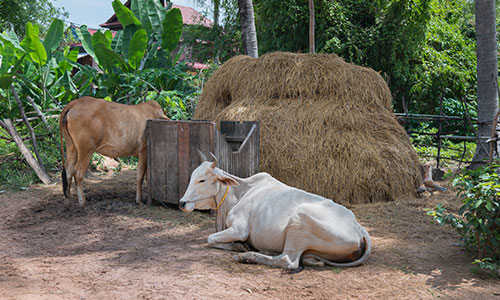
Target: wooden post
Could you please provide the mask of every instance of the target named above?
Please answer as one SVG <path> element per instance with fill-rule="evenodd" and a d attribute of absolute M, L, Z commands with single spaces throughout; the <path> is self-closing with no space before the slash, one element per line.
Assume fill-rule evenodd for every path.
<path fill-rule="evenodd" d="M 315 19 L 314 4 L 314 0 L 309 0 L 309 43 L 310 53 L 315 53 Z"/>
<path fill-rule="evenodd" d="M 440 155 L 442 143 L 441 139 L 442 131 L 442 120 L 440 119 L 439 118 L 437 138 L 438 140 L 438 151 L 436 159 L 437 163 L 437 169 L 439 169 L 440 165 Z M 443 112 L 442 102 L 443 102 L 444 95 L 445 94 L 441 93 L 440 102 L 440 111 L 439 115 L 442 116 Z"/>

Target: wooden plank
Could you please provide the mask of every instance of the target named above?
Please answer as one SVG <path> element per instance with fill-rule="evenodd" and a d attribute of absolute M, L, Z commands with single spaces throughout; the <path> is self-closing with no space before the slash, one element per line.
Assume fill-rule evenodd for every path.
<path fill-rule="evenodd" d="M 190 129 L 189 136 L 190 134 L 189 155 L 189 160 L 190 160 L 188 168 L 189 177 L 193 170 L 199 166 L 200 160 L 198 150 L 201 146 L 200 136 L 202 132 L 200 132 L 203 128 L 203 123 L 199 122 L 190 122 Z"/>
<path fill-rule="evenodd" d="M 215 124 L 210 122 L 205 123 L 201 124 L 199 132 L 199 145 L 195 146 L 198 147 L 207 157 L 207 159 L 211 160 L 211 156 L 210 153 L 214 153 L 213 148 L 214 141 L 212 137 L 215 126 Z M 198 156 L 198 161 L 197 159 L 196 163 L 198 166 L 201 162 L 201 158 L 200 160 Z"/>
<path fill-rule="evenodd" d="M 192 129 L 191 127 L 194 125 L 186 122 L 178 122 L 178 172 L 178 179 L 177 194 L 175 203 L 177 204 L 179 199 L 184 193 L 187 188 L 189 180 L 190 172 L 190 149 L 190 132 Z"/>
<path fill-rule="evenodd" d="M 166 192 L 166 196 L 163 198 L 165 202 L 175 204 L 178 200 L 178 154 L 178 123 L 170 121 L 163 129 L 163 139 L 165 142 L 165 151 L 162 156 L 165 157 L 165 175 L 160 177 L 159 180 L 162 180 L 162 183 L 165 187 Z M 157 151 L 156 154 L 159 155 L 160 151 Z"/>
<path fill-rule="evenodd" d="M 152 204 L 153 195 L 153 186 L 151 183 L 151 170 L 153 169 L 151 163 L 152 142 L 151 133 L 151 121 L 153 120 L 148 120 L 146 124 L 146 129 L 145 131 L 147 147 L 147 158 L 146 156 L 147 162 L 146 178 L 147 186 L 147 204 L 150 205 Z"/>
<path fill-rule="evenodd" d="M 164 186 L 157 179 L 164 178 L 165 174 L 164 166 L 166 162 L 164 155 L 164 150 L 166 147 L 166 142 L 163 138 L 162 132 L 163 128 L 166 124 L 160 121 L 156 121 L 151 123 L 152 135 L 153 146 L 152 147 L 152 158 L 151 160 L 153 165 L 151 175 L 152 173 L 151 180 L 154 191 L 153 195 L 156 200 L 161 200 L 166 198 Z"/>

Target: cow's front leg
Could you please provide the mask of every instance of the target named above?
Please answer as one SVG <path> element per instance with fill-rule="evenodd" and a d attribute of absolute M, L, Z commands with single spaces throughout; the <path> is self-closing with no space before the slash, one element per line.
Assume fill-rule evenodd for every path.
<path fill-rule="evenodd" d="M 208 237 L 207 242 L 209 247 L 227 250 L 234 251 L 248 251 L 244 244 L 237 242 L 243 242 L 247 240 L 248 236 L 248 226 L 239 226 L 237 227 L 231 227 L 227 229 L 213 234 Z"/>

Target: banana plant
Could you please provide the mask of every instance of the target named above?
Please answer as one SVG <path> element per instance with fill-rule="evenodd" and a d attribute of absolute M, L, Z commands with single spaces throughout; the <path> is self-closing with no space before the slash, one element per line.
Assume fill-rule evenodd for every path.
<path fill-rule="evenodd" d="M 91 82 L 96 78 L 97 72 L 77 63 L 78 49 L 70 50 L 68 46 L 62 52 L 59 49 L 64 29 L 64 23 L 60 20 L 54 20 L 51 25 L 44 39 L 40 39 L 38 26 L 30 23 L 26 23 L 26 35 L 21 42 L 13 31 L 5 31 L 0 34 L 0 54 L 1 58 L 0 69 L 0 125 L 4 130 L 17 145 L 24 158 L 44 183 L 50 182 L 50 178 L 46 174 L 43 162 L 39 154 L 36 138 L 31 122 L 43 122 L 50 133 L 50 128 L 44 114 L 44 110 L 59 107 L 66 102 L 81 95 L 89 88 Z M 30 133 L 32 151 L 28 148 L 19 133 L 13 120 L 20 117 L 24 120 L 24 124 Z M 24 111 L 36 111 L 41 121 L 29 121 Z M 75 77 L 71 75 L 76 66 L 77 71 Z"/>
<path fill-rule="evenodd" d="M 92 37 L 85 26 L 76 30 L 84 49 L 99 65 L 106 73 L 113 74 L 116 67 L 123 72 L 131 72 L 142 71 L 146 64 L 147 60 L 156 56 L 160 47 L 163 52 L 171 53 L 178 45 L 182 32 L 182 16 L 179 9 L 171 9 L 171 3 L 165 8 L 161 5 L 159 0 L 149 0 L 145 1 L 131 0 L 131 10 L 125 6 L 118 0 L 114 0 L 112 5 L 118 19 L 122 25 L 123 30 L 117 32 L 112 39 L 108 35 L 105 40 L 103 36 L 109 33 L 98 31 Z"/>

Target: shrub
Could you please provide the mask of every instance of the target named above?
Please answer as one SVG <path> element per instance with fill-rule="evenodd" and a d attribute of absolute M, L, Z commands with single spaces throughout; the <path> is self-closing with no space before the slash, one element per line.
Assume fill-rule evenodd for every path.
<path fill-rule="evenodd" d="M 500 164 L 493 164 L 495 165 L 486 166 L 473 170 L 466 171 L 453 179 L 452 184 L 457 189 L 457 195 L 462 199 L 463 205 L 459 208 L 458 217 L 450 213 L 447 213 L 445 208 L 439 204 L 432 210 L 428 212 L 439 225 L 447 224 L 456 229 L 461 236 L 465 247 L 473 253 L 476 258 L 473 263 L 478 264 L 480 268 L 491 270 L 500 269 L 500 178 L 498 171 Z"/>

